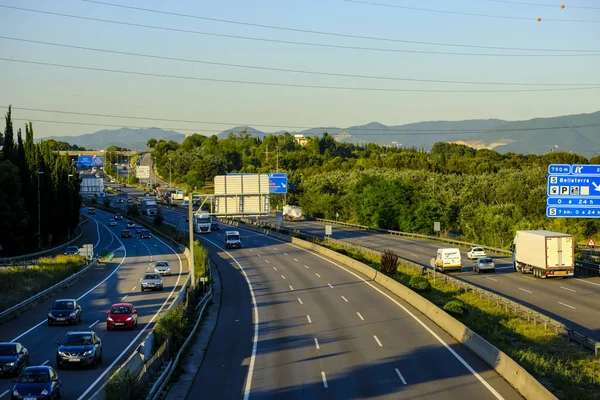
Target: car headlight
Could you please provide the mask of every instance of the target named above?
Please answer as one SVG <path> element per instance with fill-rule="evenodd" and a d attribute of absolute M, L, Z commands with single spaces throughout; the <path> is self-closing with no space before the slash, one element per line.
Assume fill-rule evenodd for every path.
<path fill-rule="evenodd" d="M 10 366 L 14 366 L 15 364 L 15 362 L 7 362 L 9 363 L 5 363 L 5 365 Z"/>
<path fill-rule="evenodd" d="M 127 318 L 127 321 L 129 321 L 133 320 L 133 316 L 131 316 Z"/>
<path fill-rule="evenodd" d="M 113 319 L 109 317 L 108 319 L 107 317 L 107 321 L 111 322 L 115 322 L 114 321 Z"/>
<path fill-rule="evenodd" d="M 41 393 L 42 396 L 47 396 L 48 394 L 49 393 L 47 389 L 44 389 Z"/>
<path fill-rule="evenodd" d="M 53 316 L 54 315 L 50 312 L 47 314 L 49 315 L 47 316 L 52 318 Z"/>
<path fill-rule="evenodd" d="M 65 355 L 65 353 L 61 351 L 58 351 L 58 353 L 59 355 L 64 357 Z"/>
<path fill-rule="evenodd" d="M 82 354 L 85 356 L 91 355 L 92 354 L 92 350 L 87 350 L 89 351 L 86 351 Z"/>
<path fill-rule="evenodd" d="M 15 397 L 19 397 L 20 395 L 18 391 L 16 390 L 13 391 L 13 396 Z"/>
<path fill-rule="evenodd" d="M 76 313 L 75 312 L 71 312 L 69 315 L 71 316 L 69 317 L 75 317 L 76 315 Z"/>

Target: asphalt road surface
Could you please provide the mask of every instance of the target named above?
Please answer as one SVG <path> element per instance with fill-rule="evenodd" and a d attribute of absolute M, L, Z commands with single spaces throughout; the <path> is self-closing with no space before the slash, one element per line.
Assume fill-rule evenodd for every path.
<path fill-rule="evenodd" d="M 63 291 L 52 299 L 38 305 L 18 318 L 0 325 L 0 341 L 18 341 L 28 349 L 30 354 L 30 365 L 46 364 L 56 368 L 56 342 L 61 340 L 68 331 L 79 330 L 95 330 L 103 341 L 103 362 L 96 368 L 75 368 L 57 371 L 63 383 L 63 399 L 87 399 L 103 382 L 109 370 L 114 366 L 124 361 L 149 327 L 153 326 L 157 313 L 169 305 L 187 278 L 188 268 L 185 257 L 157 238 L 141 239 L 136 234 L 133 238 L 121 239 L 119 234 L 127 220 L 120 221 L 117 227 L 108 227 L 107 222 L 113 216 L 98 210 L 96 215 L 89 218 L 98 221 L 100 237 L 95 246 L 95 253 L 105 249 L 116 252 L 113 261 L 100 264 L 88 275 L 76 284 Z M 46 322 L 47 310 L 57 298 L 77 298 L 83 309 L 83 321 L 77 326 L 48 326 Z M 138 328 L 132 331 L 106 331 L 106 312 L 112 304 L 122 301 L 134 303 L 139 313 Z M 165 277 L 165 287 L 163 291 L 141 293 L 139 282 L 144 273 L 158 260 L 170 261 L 174 275 Z M 12 378 L 2 378 L 0 382 L 0 400 L 9 399 L 12 386 Z"/>
<path fill-rule="evenodd" d="M 472 269 L 473 261 L 467 259 L 466 253 L 469 248 L 461 248 L 463 263 L 463 272 L 450 274 L 453 276 L 521 303 L 564 323 L 600 341 L 600 319 L 598 318 L 600 299 L 600 277 L 584 277 L 539 279 L 513 271 L 512 258 L 502 257 L 493 257 L 496 267 L 496 273 L 474 273 Z M 396 236 L 334 225 L 332 238 L 378 250 L 390 249 L 396 251 L 401 257 L 429 267 L 431 258 L 435 256 L 438 248 L 457 247 L 452 245 Z M 325 223 L 314 221 L 301 221 L 299 222 L 284 222 L 284 227 L 299 229 L 308 233 L 323 236 L 325 231 Z M 275 216 L 260 217 L 261 221 L 275 224 Z"/>

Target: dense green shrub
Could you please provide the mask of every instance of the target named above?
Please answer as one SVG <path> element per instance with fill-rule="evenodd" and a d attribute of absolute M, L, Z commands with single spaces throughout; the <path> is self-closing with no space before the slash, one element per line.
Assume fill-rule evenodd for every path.
<path fill-rule="evenodd" d="M 443 307 L 443 309 L 452 315 L 457 317 L 463 315 L 466 311 L 466 309 L 464 305 L 461 301 L 457 300 L 449 300 Z"/>
<path fill-rule="evenodd" d="M 431 290 L 431 286 L 428 280 L 425 278 L 421 276 L 412 276 L 409 281 L 408 286 L 409 284 L 409 287 L 418 292 L 427 292 Z"/>

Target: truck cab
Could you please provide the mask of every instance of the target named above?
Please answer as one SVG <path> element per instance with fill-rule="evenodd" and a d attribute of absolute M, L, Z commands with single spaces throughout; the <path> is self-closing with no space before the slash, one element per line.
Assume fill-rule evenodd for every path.
<path fill-rule="evenodd" d="M 212 229 L 212 218 L 209 212 L 201 211 L 194 214 L 194 233 L 210 233 Z"/>
<path fill-rule="evenodd" d="M 226 231 L 225 236 L 225 242 L 226 248 L 241 248 L 242 244 L 241 241 L 241 237 L 238 231 Z"/>

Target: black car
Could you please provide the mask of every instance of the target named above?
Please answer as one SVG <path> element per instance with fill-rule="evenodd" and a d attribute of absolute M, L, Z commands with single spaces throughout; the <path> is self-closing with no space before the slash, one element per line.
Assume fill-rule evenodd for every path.
<path fill-rule="evenodd" d="M 102 341 L 94 331 L 83 331 L 79 332 L 68 332 L 61 342 L 57 342 L 58 347 L 56 355 L 57 368 L 61 368 L 67 365 L 88 365 L 97 366 L 102 360 Z"/>
<path fill-rule="evenodd" d="M 117 220 L 122 220 L 123 218 L 123 216 L 119 214 L 115 214 L 117 215 L 114 215 L 114 219 Z"/>
<path fill-rule="evenodd" d="M 11 396 L 11 400 L 24 399 L 57 399 L 62 397 L 62 384 L 56 371 L 51 366 L 34 366 L 28 367 L 21 373 L 12 389 Z"/>
<path fill-rule="evenodd" d="M 13 342 L 0 343 L 0 375 L 11 374 L 17 375 L 26 367 L 29 362 L 29 354 L 26 348 L 19 343 Z"/>
<path fill-rule="evenodd" d="M 115 203 L 119 204 L 123 204 L 124 203 L 123 199 L 120 199 Z"/>
<path fill-rule="evenodd" d="M 214 221 L 212 221 L 211 224 L 211 231 L 219 231 L 220 229 L 220 227 L 218 223 Z"/>
<path fill-rule="evenodd" d="M 123 238 L 131 238 L 132 236 L 131 230 L 125 229 L 123 231 L 122 229 L 121 236 Z"/>
<path fill-rule="evenodd" d="M 151 235 L 149 230 L 145 229 L 140 232 L 140 238 L 143 239 L 147 239 L 151 238 Z"/>
<path fill-rule="evenodd" d="M 64 254 L 65 255 L 75 255 L 79 254 L 79 250 L 77 246 L 69 246 L 65 249 Z"/>
<path fill-rule="evenodd" d="M 141 225 L 136 225 L 135 230 L 136 234 L 141 234 L 144 229 L 145 231 L 144 227 L 140 226 Z"/>
<path fill-rule="evenodd" d="M 96 212 L 95 208 L 91 207 L 89 207 L 88 210 L 88 215 L 95 215 L 96 213 Z"/>
<path fill-rule="evenodd" d="M 55 301 L 51 309 L 49 309 L 48 317 L 48 325 L 59 324 L 78 324 L 82 319 L 82 309 L 75 299 L 60 299 Z"/>

